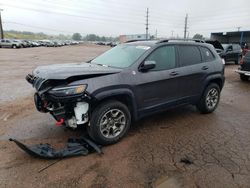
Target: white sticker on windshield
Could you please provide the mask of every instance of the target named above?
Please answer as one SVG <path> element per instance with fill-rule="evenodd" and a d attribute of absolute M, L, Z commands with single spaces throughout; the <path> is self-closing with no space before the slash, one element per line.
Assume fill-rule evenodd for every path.
<path fill-rule="evenodd" d="M 151 48 L 148 46 L 136 46 L 137 49 L 142 49 L 147 50 Z"/>

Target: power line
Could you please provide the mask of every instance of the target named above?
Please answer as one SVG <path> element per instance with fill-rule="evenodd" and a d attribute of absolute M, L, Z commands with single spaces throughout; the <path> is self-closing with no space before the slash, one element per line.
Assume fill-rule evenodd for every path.
<path fill-rule="evenodd" d="M 98 22 L 99 21 L 108 21 L 117 23 L 122 24 L 124 24 L 121 22 L 125 22 L 129 24 L 134 24 L 136 25 L 141 24 L 141 25 L 144 23 L 136 22 L 132 22 L 128 20 L 124 20 L 110 19 L 111 18 L 106 19 L 94 17 L 86 16 L 77 15 L 73 14 L 64 13 L 60 12 L 56 12 L 45 10 L 38 9 L 34 8 L 20 7 L 20 6 L 5 4 L 1 4 L 3 5 L 16 8 L 21 9 L 32 11 L 51 14 L 60 15 L 71 17 L 75 17 L 87 20 L 89 20 L 93 21 L 93 20 Z"/>
<path fill-rule="evenodd" d="M 85 19 L 99 19 L 94 21 L 97 22 L 98 22 L 106 20 L 114 22 L 121 24 L 121 22 L 126 22 L 130 24 L 134 24 L 138 25 L 139 24 L 143 24 L 141 23 L 135 23 L 128 20 L 120 20 L 114 19 L 116 20 L 112 19 L 112 21 L 110 18 L 106 19 L 102 19 L 104 18 L 103 16 L 100 18 L 88 17 L 90 16 L 86 17 L 87 16 L 74 15 L 70 14 L 70 15 L 66 13 L 61 13 L 53 12 L 53 14 L 63 14 L 67 16 L 72 16 L 79 17 Z M 154 17 L 156 16 L 154 16 L 150 19 L 155 23 L 161 25 L 159 24 L 164 25 L 171 25 L 173 24 L 166 23 L 160 23 L 160 21 L 164 21 L 165 22 L 165 19 L 158 17 L 157 21 L 154 21 Z M 23 7 L 19 7 L 19 8 L 24 9 L 33 9 L 31 8 Z M 168 20 L 180 20 L 177 18 L 171 18 Z M 211 21 L 213 20 L 205 20 L 203 21 L 202 19 L 202 22 Z M 218 21 L 218 18 L 216 18 L 217 20 L 216 22 L 219 22 L 220 20 Z M 43 11 L 44 13 L 44 10 L 39 10 L 40 12 Z M 38 9 L 34 10 L 32 11 L 38 11 Z M 15 5 L 10 5 L 13 6 Z M 235 15 L 234 18 L 236 17 Z"/>
<path fill-rule="evenodd" d="M 48 5 L 42 3 L 45 1 L 42 2 L 34 3 L 33 1 L 28 1 L 28 6 L 32 5 L 35 6 L 39 6 L 39 8 L 41 7 L 45 9 L 52 8 L 53 6 L 59 8 L 57 7 L 62 8 L 66 10 L 75 11 L 80 11 L 86 13 L 88 13 L 101 16 L 106 16 L 110 17 L 114 15 L 106 14 L 108 13 L 112 12 L 111 11 L 109 12 L 105 11 L 105 13 L 98 11 L 99 12 L 88 11 L 90 10 L 85 10 L 81 9 L 78 5 L 77 7 L 64 6 L 60 4 L 53 4 L 55 3 L 47 4 Z M 135 15 L 134 13 L 133 16 L 140 17 L 140 18 L 144 17 L 144 14 L 138 14 L 141 13 L 137 11 Z M 120 11 L 118 10 L 112 10 L 113 13 L 114 12 L 120 13 Z M 117 16 L 122 16 L 119 14 L 117 14 Z M 99 10 L 99 7 L 95 7 L 98 8 Z M 128 16 L 127 14 L 126 16 Z"/>
<path fill-rule="evenodd" d="M 40 29 L 50 31 L 54 31 L 58 32 L 71 34 L 75 32 L 72 32 L 63 30 L 59 30 L 48 28 L 42 27 L 31 25 L 29 25 L 21 23 L 16 22 L 6 21 L 7 22 L 3 22 L 7 24 L 12 24 L 19 25 L 32 28 Z"/>

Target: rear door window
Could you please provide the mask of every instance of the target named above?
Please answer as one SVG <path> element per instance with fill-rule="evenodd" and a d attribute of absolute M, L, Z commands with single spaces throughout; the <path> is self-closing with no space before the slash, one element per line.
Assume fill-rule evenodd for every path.
<path fill-rule="evenodd" d="M 198 64 L 202 62 L 201 55 L 199 48 L 196 46 L 186 45 L 182 45 L 184 46 L 179 46 L 178 49 L 179 57 L 180 61 L 180 65 L 183 66 L 188 66 Z"/>
<path fill-rule="evenodd" d="M 200 47 L 202 55 L 203 61 L 206 62 L 213 61 L 215 58 L 211 51 L 209 49 L 205 47 Z"/>

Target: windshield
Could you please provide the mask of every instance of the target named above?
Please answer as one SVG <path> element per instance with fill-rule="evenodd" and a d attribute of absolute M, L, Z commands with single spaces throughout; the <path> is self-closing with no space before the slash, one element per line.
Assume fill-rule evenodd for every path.
<path fill-rule="evenodd" d="M 151 47 L 145 46 L 125 45 L 119 45 L 109 50 L 91 61 L 91 63 L 96 64 L 100 64 L 106 66 L 114 67 L 119 68 L 124 68 L 128 67 L 134 63 L 142 54 L 150 48 Z"/>

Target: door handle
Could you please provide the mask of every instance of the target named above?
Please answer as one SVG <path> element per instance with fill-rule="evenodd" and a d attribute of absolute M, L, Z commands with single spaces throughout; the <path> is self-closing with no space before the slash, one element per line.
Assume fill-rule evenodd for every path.
<path fill-rule="evenodd" d="M 171 76 L 175 76 L 179 74 L 180 73 L 174 71 L 170 73 Z"/>
<path fill-rule="evenodd" d="M 202 70 L 206 70 L 210 67 L 207 66 L 204 66 L 203 65 Z"/>

